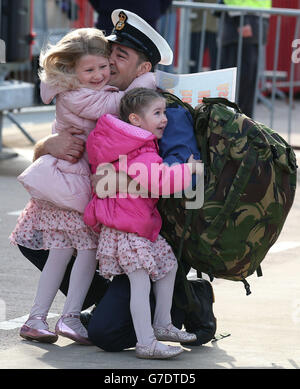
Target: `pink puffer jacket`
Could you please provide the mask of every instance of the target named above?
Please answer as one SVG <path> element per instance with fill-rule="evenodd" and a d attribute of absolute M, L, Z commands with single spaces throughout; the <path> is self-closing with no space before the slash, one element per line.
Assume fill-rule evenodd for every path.
<path fill-rule="evenodd" d="M 144 188 L 148 188 L 149 196 L 145 198 L 127 195 L 124 199 L 122 194 L 102 199 L 95 194 L 85 209 L 84 218 L 85 223 L 93 228 L 96 232 L 100 231 L 101 224 L 123 231 L 136 233 L 152 241 L 156 240 L 161 228 L 162 221 L 156 206 L 159 195 L 180 192 L 190 185 L 191 175 L 189 167 L 185 164 L 170 167 L 162 163 L 162 159 L 158 153 L 157 139 L 153 134 L 124 122 L 111 115 L 107 114 L 102 116 L 98 121 L 96 127 L 88 137 L 86 145 L 92 172 L 95 173 L 99 164 L 108 162 L 113 164 L 117 171 L 125 171 L 131 178 L 135 178 Z M 120 155 L 127 155 L 127 164 L 118 160 Z"/>
<path fill-rule="evenodd" d="M 67 161 L 48 155 L 42 156 L 26 169 L 18 178 L 32 197 L 37 199 L 49 201 L 60 208 L 76 210 L 82 214 L 92 195 L 90 180 L 90 170 L 86 151 L 83 156 L 77 163 L 73 164 Z M 86 88 L 70 91 L 65 91 L 59 88 L 49 87 L 46 83 L 41 83 L 41 96 L 44 103 L 49 104 L 56 96 L 56 117 L 52 129 L 52 133 L 60 133 L 73 127 L 83 130 L 83 134 L 77 136 L 85 141 L 91 130 L 95 127 L 97 119 L 104 113 L 108 113 L 117 114 L 120 100 L 126 91 L 122 92 L 116 88 L 111 86 L 106 86 L 99 91 Z M 141 86 L 152 88 L 156 88 L 154 74 L 148 73 L 135 79 L 127 90 Z"/>

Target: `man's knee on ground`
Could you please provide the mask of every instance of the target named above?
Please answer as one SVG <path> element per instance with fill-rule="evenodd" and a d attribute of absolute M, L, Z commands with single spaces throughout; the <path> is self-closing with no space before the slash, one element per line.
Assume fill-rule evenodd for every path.
<path fill-rule="evenodd" d="M 136 343 L 136 338 L 132 334 L 128 334 L 120 328 L 121 329 L 112 328 L 112 326 L 107 323 L 100 323 L 92 318 L 88 326 L 88 336 L 92 343 L 98 347 L 105 351 L 112 352 L 118 352 L 123 350 L 126 348 L 134 347 Z"/>
<path fill-rule="evenodd" d="M 110 343 L 110 337 L 105 328 L 103 328 L 99 322 L 96 323 L 91 317 L 91 319 L 88 326 L 88 336 L 92 343 L 97 346 L 106 351 L 111 351 L 109 350 L 108 350 Z"/>

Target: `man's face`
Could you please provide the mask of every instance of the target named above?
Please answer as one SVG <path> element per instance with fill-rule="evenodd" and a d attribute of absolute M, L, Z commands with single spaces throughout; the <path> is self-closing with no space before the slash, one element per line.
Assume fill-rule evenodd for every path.
<path fill-rule="evenodd" d="M 112 43 L 112 49 L 109 61 L 110 62 L 111 76 L 109 84 L 113 86 L 118 87 L 122 91 L 126 89 L 139 74 L 140 67 L 139 62 L 139 57 L 137 53 L 134 49 L 129 48 L 116 43 Z"/>

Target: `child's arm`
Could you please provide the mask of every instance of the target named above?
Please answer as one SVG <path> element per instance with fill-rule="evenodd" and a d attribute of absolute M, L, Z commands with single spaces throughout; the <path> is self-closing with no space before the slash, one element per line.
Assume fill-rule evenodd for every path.
<path fill-rule="evenodd" d="M 203 164 L 199 161 L 194 159 L 193 155 L 190 156 L 187 164 L 177 164 L 170 167 L 157 158 L 157 154 L 153 153 L 146 153 L 132 161 L 129 167 L 119 164 L 119 172 L 117 172 L 113 166 L 109 164 L 102 164 L 98 166 L 96 174 L 92 175 L 92 185 L 99 198 L 103 198 L 114 195 L 119 192 L 122 193 L 128 193 L 134 195 L 141 195 L 149 193 L 154 197 L 158 197 L 162 195 L 168 195 L 173 193 L 180 192 L 189 187 L 191 183 L 192 174 L 196 173 L 203 173 Z M 101 179 L 105 177 L 105 183 L 112 182 L 115 184 L 106 187 L 101 183 Z"/>
<path fill-rule="evenodd" d="M 91 175 L 91 183 L 94 191 L 99 198 L 104 198 L 114 196 L 118 193 L 128 193 L 132 195 L 148 195 L 148 189 L 140 186 L 138 182 L 134 182 L 126 173 L 122 171 L 116 172 L 113 165 L 107 164 L 108 165 L 103 164 L 97 168 L 96 174 Z"/>
<path fill-rule="evenodd" d="M 203 165 L 191 155 L 187 163 L 183 164 L 178 164 L 171 166 L 161 163 L 161 158 L 155 153 L 149 152 L 141 155 L 134 160 L 126 172 L 129 176 L 132 179 L 139 184 L 141 190 L 145 191 L 145 188 L 154 197 L 158 197 L 162 195 L 169 195 L 178 192 L 180 192 L 189 187 L 191 183 L 193 173 L 198 172 L 203 169 Z M 120 171 L 125 171 L 120 163 L 119 165 Z"/>
<path fill-rule="evenodd" d="M 65 103 L 71 111 L 80 117 L 93 120 L 97 120 L 101 115 L 109 113 L 118 116 L 120 100 L 128 90 L 138 87 L 145 87 L 154 89 L 156 88 L 155 77 L 153 73 L 146 73 L 136 78 L 125 91 L 119 91 L 116 87 L 105 86 L 101 91 L 95 91 L 85 88 L 83 88 L 79 91 L 70 92 L 70 96 L 67 94 L 64 95 Z"/>

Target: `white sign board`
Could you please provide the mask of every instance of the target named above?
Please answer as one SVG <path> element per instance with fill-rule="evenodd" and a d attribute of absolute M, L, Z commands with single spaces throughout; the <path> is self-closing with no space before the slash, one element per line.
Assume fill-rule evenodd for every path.
<path fill-rule="evenodd" d="M 203 97 L 224 97 L 231 101 L 235 101 L 236 81 L 236 75 L 237 67 L 225 69 L 188 74 L 174 74 L 165 72 L 158 70 L 155 72 L 157 85 L 160 89 L 166 90 L 180 98 L 183 101 L 188 103 L 194 107 L 202 103 Z"/>

